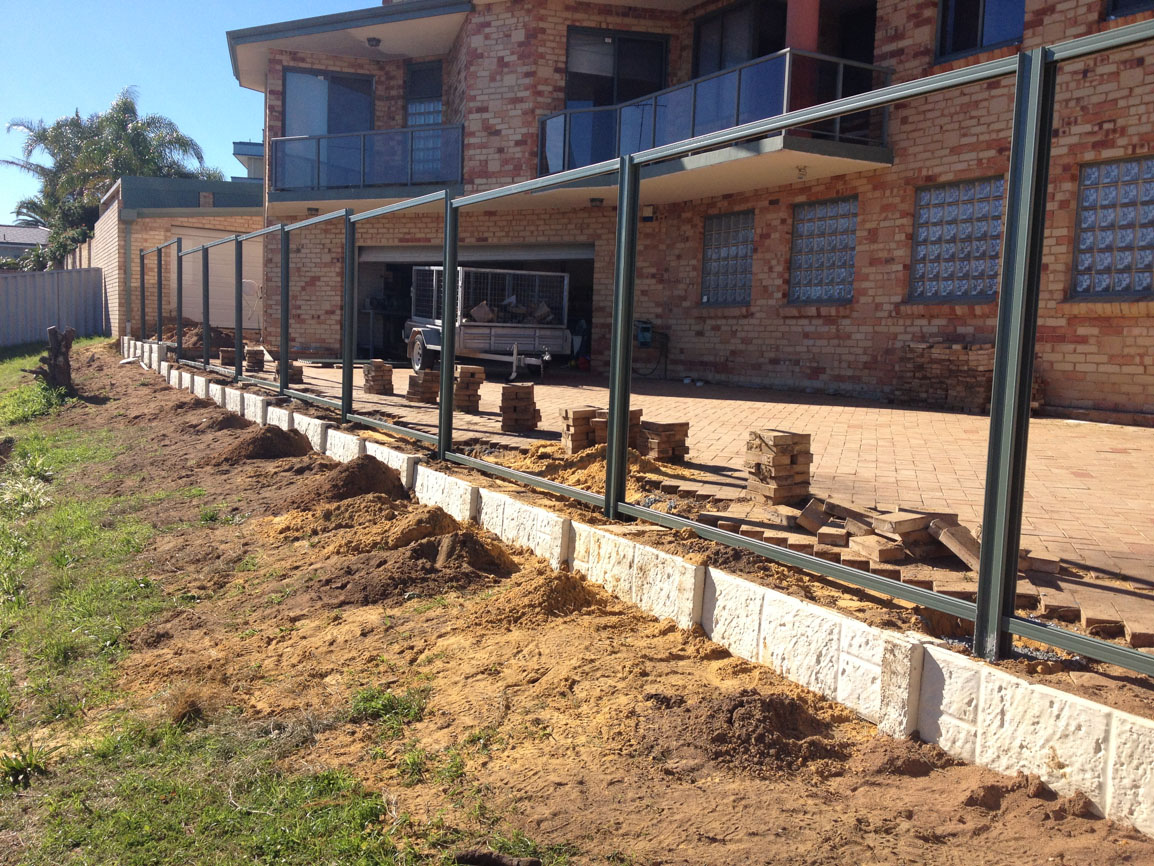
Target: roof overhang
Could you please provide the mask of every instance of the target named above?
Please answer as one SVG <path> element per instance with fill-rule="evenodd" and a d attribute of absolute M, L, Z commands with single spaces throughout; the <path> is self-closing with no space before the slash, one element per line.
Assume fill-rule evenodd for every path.
<path fill-rule="evenodd" d="M 265 90 L 269 51 L 276 49 L 305 51 L 341 56 L 352 56 L 378 60 L 388 60 L 442 55 L 448 53 L 473 5 L 469 0 L 404 0 L 390 5 L 230 31 L 226 34 L 233 72 L 241 86 L 261 92 Z M 369 38 L 380 39 L 378 47 L 372 48 L 368 45 Z"/>

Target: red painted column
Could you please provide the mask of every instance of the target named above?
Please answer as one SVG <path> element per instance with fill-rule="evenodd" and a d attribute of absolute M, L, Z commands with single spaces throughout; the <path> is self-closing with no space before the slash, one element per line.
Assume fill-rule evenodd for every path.
<path fill-rule="evenodd" d="M 820 0 L 789 0 L 787 9 L 785 43 L 787 48 L 816 52 L 819 44 Z M 808 58 L 793 56 L 789 106 L 791 110 L 811 106 L 817 102 L 816 88 L 817 72 L 814 61 Z"/>

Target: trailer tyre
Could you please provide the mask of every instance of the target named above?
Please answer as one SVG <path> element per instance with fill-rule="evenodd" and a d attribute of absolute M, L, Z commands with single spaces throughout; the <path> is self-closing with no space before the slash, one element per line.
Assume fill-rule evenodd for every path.
<path fill-rule="evenodd" d="M 427 348 L 422 337 L 418 336 L 412 347 L 411 356 L 411 363 L 414 370 L 419 372 L 432 369 L 436 364 L 439 357 L 439 353 Z"/>

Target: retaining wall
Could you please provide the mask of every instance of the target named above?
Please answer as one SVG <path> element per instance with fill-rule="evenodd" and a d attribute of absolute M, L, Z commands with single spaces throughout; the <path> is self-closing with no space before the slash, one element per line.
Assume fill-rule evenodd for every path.
<path fill-rule="evenodd" d="M 1154 722 L 1021 678 L 956 652 L 943 643 L 918 634 L 889 632 L 730 574 L 636 543 L 606 527 L 588 526 L 519 500 L 516 495 L 488 490 L 420 463 L 418 458 L 344 432 L 298 411 L 269 405 L 266 421 L 306 432 L 316 449 L 344 461 L 366 452 L 397 469 L 420 503 L 438 505 L 460 521 L 474 521 L 512 545 L 526 547 L 553 565 L 578 571 L 616 596 L 686 629 L 699 624 L 708 637 L 743 659 L 768 666 L 785 677 L 849 707 L 892 737 L 912 736 L 936 744 L 955 757 L 1004 773 L 1036 774 L 1062 796 L 1081 790 L 1103 816 L 1132 824 L 1142 832 L 1154 835 Z M 212 390 L 240 415 L 251 405 L 237 389 Z M 121 345 L 126 356 L 145 356 L 141 345 L 124 338 Z M 173 367 L 168 380 L 180 386 L 181 371 Z"/>

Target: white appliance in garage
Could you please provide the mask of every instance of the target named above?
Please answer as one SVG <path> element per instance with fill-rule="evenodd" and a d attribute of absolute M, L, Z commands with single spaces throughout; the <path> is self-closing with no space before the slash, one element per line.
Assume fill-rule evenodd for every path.
<path fill-rule="evenodd" d="M 233 328 L 235 320 L 235 244 L 227 243 L 209 249 L 209 309 L 210 325 L 219 328 Z M 244 244 L 242 290 L 243 330 L 260 330 L 263 325 L 263 307 L 260 295 L 260 287 L 263 276 L 263 245 L 259 239 Z M 202 318 L 202 264 L 203 254 L 198 252 L 183 257 L 183 284 L 182 313 L 186 320 L 200 322 Z M 174 226 L 173 234 L 181 238 L 184 251 L 224 238 L 231 237 L 231 233 L 219 230 Z M 172 266 L 173 280 L 175 280 L 175 265 Z"/>

